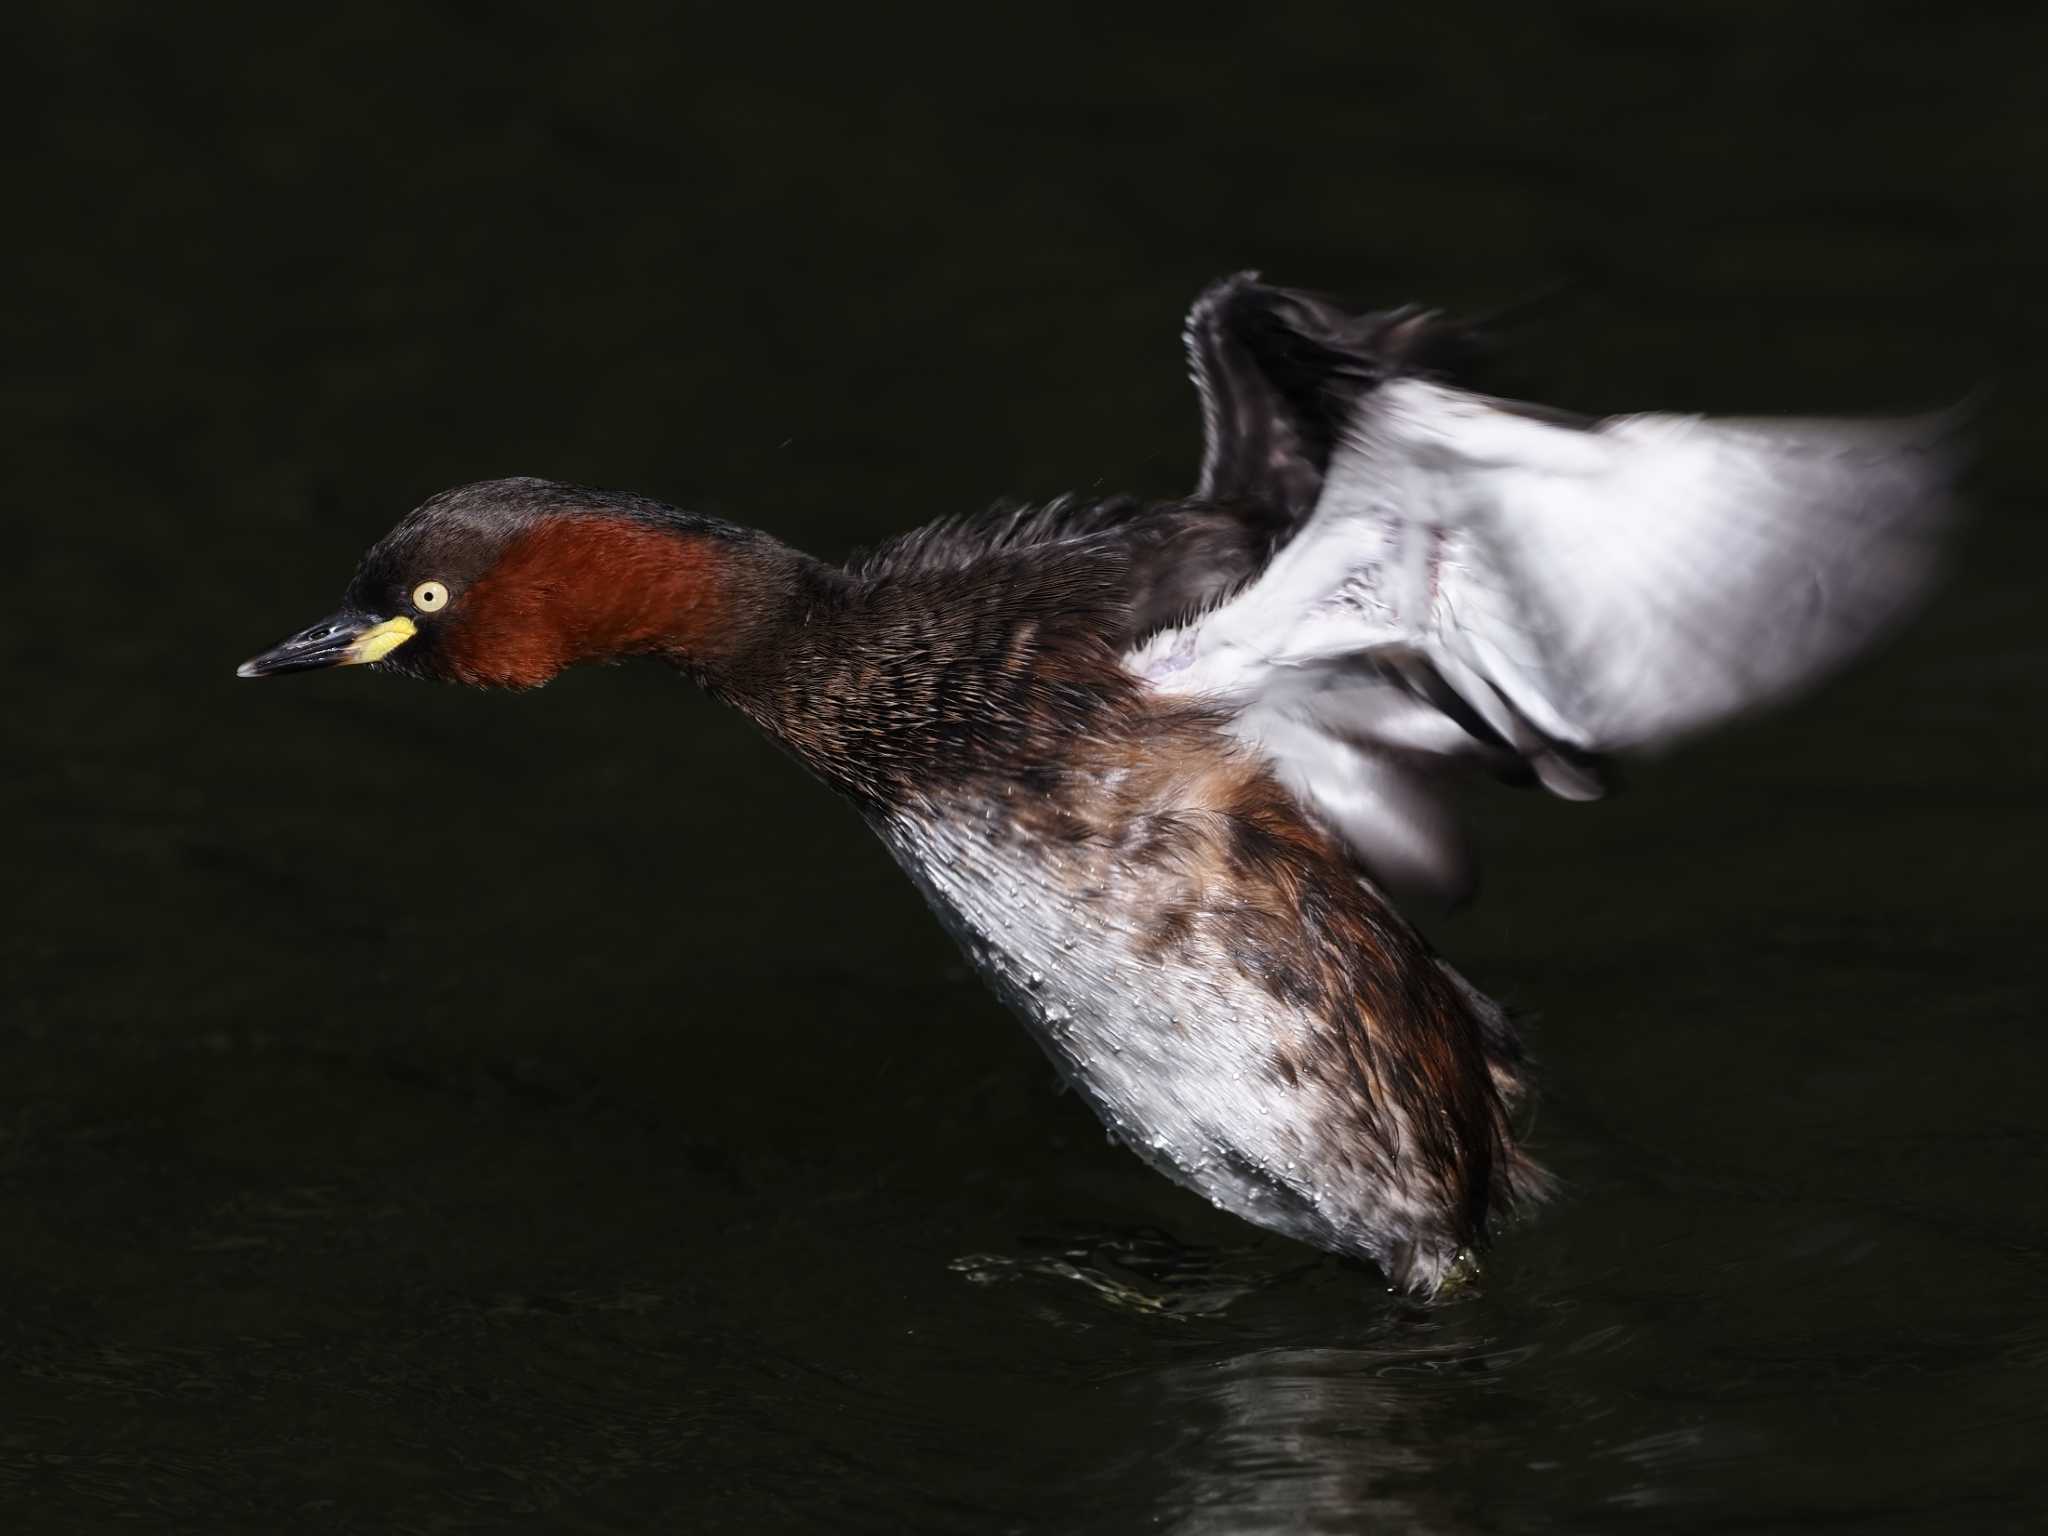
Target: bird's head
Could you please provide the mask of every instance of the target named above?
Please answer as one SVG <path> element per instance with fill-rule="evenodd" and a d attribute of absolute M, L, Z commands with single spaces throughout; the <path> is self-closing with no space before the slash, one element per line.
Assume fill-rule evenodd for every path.
<path fill-rule="evenodd" d="M 535 479 L 512 479 L 471 484 L 442 493 L 413 511 L 365 554 L 339 610 L 241 665 L 243 677 L 361 664 L 469 685 L 535 687 L 576 662 L 658 652 L 688 663 L 713 664 L 745 620 L 760 561 L 745 556 L 773 542 L 744 529 L 638 498 Z"/>

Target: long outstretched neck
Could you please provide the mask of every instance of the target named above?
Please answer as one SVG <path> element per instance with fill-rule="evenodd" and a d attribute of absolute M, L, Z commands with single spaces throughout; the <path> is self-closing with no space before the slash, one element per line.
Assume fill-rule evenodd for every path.
<path fill-rule="evenodd" d="M 1115 706 L 1123 678 L 1107 640 L 1127 625 L 1128 560 L 1112 548 L 1007 552 L 976 562 L 971 573 L 947 567 L 835 569 L 750 529 L 637 504 L 629 515 L 555 516 L 521 536 L 463 602 L 476 617 L 457 626 L 445 649 L 455 675 L 476 682 L 531 686 L 578 662 L 659 655 L 750 717 L 824 781 L 872 811 L 997 765 L 1040 764 L 1090 713 Z"/>

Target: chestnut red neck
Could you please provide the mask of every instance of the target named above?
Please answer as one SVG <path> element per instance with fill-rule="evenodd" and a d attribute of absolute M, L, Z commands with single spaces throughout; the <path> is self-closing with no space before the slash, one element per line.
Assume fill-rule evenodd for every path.
<path fill-rule="evenodd" d="M 740 662 L 795 598 L 811 561 L 766 536 L 720 523 L 671 528 L 594 512 L 550 517 L 520 534 L 464 595 L 440 645 L 445 671 L 458 681 L 493 686 L 534 687 L 577 663 L 651 654 L 664 657 L 711 683 Z"/>

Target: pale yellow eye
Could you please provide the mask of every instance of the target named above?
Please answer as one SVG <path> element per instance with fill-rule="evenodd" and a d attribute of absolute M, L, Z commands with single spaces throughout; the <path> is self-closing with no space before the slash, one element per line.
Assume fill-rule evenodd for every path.
<path fill-rule="evenodd" d="M 427 580 L 415 587 L 411 594 L 411 601 L 416 610 L 425 613 L 435 612 L 445 606 L 449 598 L 448 590 L 444 584 L 435 580 Z"/>

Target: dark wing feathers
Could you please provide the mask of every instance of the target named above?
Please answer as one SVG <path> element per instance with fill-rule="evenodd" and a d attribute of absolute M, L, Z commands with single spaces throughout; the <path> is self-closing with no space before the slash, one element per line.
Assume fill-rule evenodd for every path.
<path fill-rule="evenodd" d="M 1331 456 L 1359 399 L 1396 372 L 1461 373 L 1476 346 L 1474 332 L 1431 311 L 1409 307 L 1353 315 L 1317 294 L 1265 286 L 1249 271 L 1216 283 L 1197 300 L 1187 318 L 1183 337 L 1203 413 L 1205 444 L 1195 495 L 1204 499 L 1262 504 L 1282 512 L 1291 526 L 1308 517 L 1319 499 Z"/>

